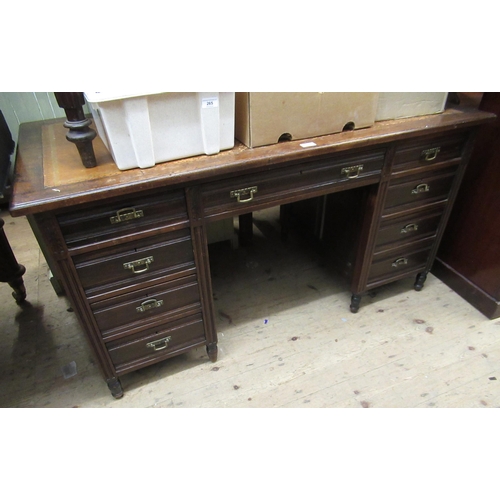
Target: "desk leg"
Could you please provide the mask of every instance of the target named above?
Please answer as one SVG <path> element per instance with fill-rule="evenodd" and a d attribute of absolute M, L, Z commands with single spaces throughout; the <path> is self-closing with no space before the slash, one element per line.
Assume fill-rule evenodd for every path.
<path fill-rule="evenodd" d="M 253 213 L 246 213 L 248 214 L 243 214 L 239 216 L 239 227 L 238 236 L 239 242 L 238 240 L 240 246 L 248 246 L 252 244 L 253 238 Z"/>
<path fill-rule="evenodd" d="M 210 361 L 215 362 L 217 361 L 218 351 L 217 343 L 211 343 L 206 346 L 207 353 L 209 357 Z"/>
<path fill-rule="evenodd" d="M 360 304 L 362 297 L 362 295 L 358 294 L 352 294 L 351 300 L 350 309 L 352 313 L 357 313 L 359 310 Z"/>
<path fill-rule="evenodd" d="M 291 207 L 290 203 L 285 205 L 280 205 L 280 215 L 281 237 L 281 241 L 286 242 L 289 236 L 291 224 Z"/>
<path fill-rule="evenodd" d="M 422 290 L 427 277 L 428 272 L 422 272 L 417 275 L 416 280 L 414 285 L 414 289 L 417 291 L 421 291 Z"/>
<path fill-rule="evenodd" d="M 8 283 L 9 285 L 14 291 L 12 295 L 18 304 L 21 304 L 26 298 L 26 291 L 22 277 L 26 271 L 25 267 L 17 262 L 3 229 L 4 221 L 0 218 L 0 281 Z"/>
<path fill-rule="evenodd" d="M 115 399 L 119 399 L 123 396 L 123 392 L 121 384 L 118 378 L 112 377 L 114 378 L 111 378 L 106 381 L 109 389 L 111 391 L 112 395 Z"/>

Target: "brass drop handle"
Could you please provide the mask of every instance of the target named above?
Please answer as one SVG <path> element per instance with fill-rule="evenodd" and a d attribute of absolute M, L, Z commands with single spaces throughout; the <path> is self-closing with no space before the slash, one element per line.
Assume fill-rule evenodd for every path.
<path fill-rule="evenodd" d="M 123 265 L 124 269 L 130 269 L 133 273 L 138 274 L 145 272 L 149 269 L 149 265 L 154 261 L 153 256 L 150 256 L 145 258 L 136 260 L 131 262 L 124 263 Z"/>
<path fill-rule="evenodd" d="M 158 340 L 147 343 L 146 346 L 147 348 L 151 348 L 155 351 L 159 351 L 164 349 L 168 347 L 168 344 L 171 340 L 171 336 L 169 336 Z"/>
<path fill-rule="evenodd" d="M 418 184 L 411 192 L 411 194 L 418 194 L 422 193 L 427 192 L 430 190 L 430 186 L 427 184 Z"/>
<path fill-rule="evenodd" d="M 408 264 L 408 260 L 405 258 L 399 258 L 392 263 L 392 267 L 398 268 L 397 267 L 399 266 Z"/>
<path fill-rule="evenodd" d="M 363 170 L 363 166 L 361 163 L 360 165 L 356 165 L 348 167 L 346 167 L 341 170 L 341 174 L 346 176 L 347 178 L 352 179 L 357 178 L 362 170 Z"/>
<path fill-rule="evenodd" d="M 145 312 L 152 309 L 160 307 L 163 305 L 163 300 L 151 299 L 149 299 L 143 302 L 142 302 L 140 306 L 136 307 L 136 311 L 139 312 Z"/>
<path fill-rule="evenodd" d="M 114 224 L 126 221 L 140 218 L 144 216 L 143 210 L 137 210 L 132 207 L 127 207 L 117 211 L 115 216 L 110 217 L 111 224 Z"/>
<path fill-rule="evenodd" d="M 412 231 L 417 231 L 418 229 L 418 225 L 413 223 L 412 223 L 405 226 L 401 229 L 401 233 L 403 234 L 408 233 Z"/>
<path fill-rule="evenodd" d="M 424 162 L 425 161 L 433 161 L 437 156 L 440 151 L 440 147 L 437 147 L 428 149 L 422 151 L 421 156 Z"/>
<path fill-rule="evenodd" d="M 253 187 L 249 187 L 231 191 L 230 193 L 230 197 L 232 198 L 236 198 L 238 203 L 245 203 L 249 202 L 253 200 L 253 195 L 258 192 L 258 187 L 256 186 L 251 186 Z M 250 196 L 247 198 L 242 199 L 242 196 Z"/>

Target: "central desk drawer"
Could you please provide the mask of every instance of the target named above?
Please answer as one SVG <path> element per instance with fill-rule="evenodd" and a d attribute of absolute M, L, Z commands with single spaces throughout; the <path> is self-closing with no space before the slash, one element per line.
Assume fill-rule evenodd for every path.
<path fill-rule="evenodd" d="M 82 285 L 89 296 L 98 290 L 102 293 L 108 284 L 116 289 L 120 286 L 133 284 L 186 269 L 194 269 L 194 258 L 190 231 L 188 229 L 164 234 L 86 254 L 74 256 L 73 260 Z"/>
<path fill-rule="evenodd" d="M 170 281 L 166 283 L 149 287 L 91 304 L 97 324 L 105 337 L 112 333 L 111 330 L 115 330 L 126 325 L 131 328 L 147 323 L 159 315 L 167 317 L 176 310 L 190 306 L 200 307 L 199 287 L 195 275 Z"/>
<path fill-rule="evenodd" d="M 311 197 L 334 184 L 351 183 L 354 188 L 357 184 L 366 185 L 371 181 L 376 182 L 380 175 L 384 162 L 385 151 L 378 150 L 356 155 L 342 155 L 313 162 L 296 164 L 262 173 L 241 176 L 230 179 L 207 184 L 202 187 L 202 193 L 205 215 L 209 217 L 221 213 L 225 214 L 251 212 L 263 206 L 294 201 L 293 197 Z"/>

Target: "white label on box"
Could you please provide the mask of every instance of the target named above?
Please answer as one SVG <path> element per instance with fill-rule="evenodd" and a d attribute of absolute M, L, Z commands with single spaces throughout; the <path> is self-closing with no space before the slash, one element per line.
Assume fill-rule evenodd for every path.
<path fill-rule="evenodd" d="M 304 148 L 315 146 L 317 145 L 316 143 L 312 142 L 309 142 L 305 143 L 301 143 L 300 146 Z"/>
<path fill-rule="evenodd" d="M 215 108 L 219 106 L 218 97 L 213 97 L 215 98 L 203 98 L 202 101 L 202 109 L 211 108 Z"/>

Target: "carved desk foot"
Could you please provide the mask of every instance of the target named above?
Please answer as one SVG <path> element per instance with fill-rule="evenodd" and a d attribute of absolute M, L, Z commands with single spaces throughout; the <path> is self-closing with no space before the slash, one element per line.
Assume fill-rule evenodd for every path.
<path fill-rule="evenodd" d="M 352 313 L 357 313 L 359 310 L 360 304 L 362 297 L 362 295 L 358 294 L 352 294 L 351 300 L 350 309 Z"/>
<path fill-rule="evenodd" d="M 211 343 L 206 346 L 207 353 L 209 357 L 210 361 L 215 362 L 217 361 L 218 350 L 217 343 Z"/>
<path fill-rule="evenodd" d="M 26 268 L 18 263 L 14 255 L 3 229 L 4 223 L 3 219 L 0 219 L 0 282 L 8 283 L 9 285 L 14 291 L 12 295 L 18 304 L 21 304 L 26 298 L 26 290 L 22 276 L 25 274 Z"/>
<path fill-rule="evenodd" d="M 112 396 L 116 399 L 118 399 L 122 397 L 124 393 L 120 382 L 118 378 L 113 377 L 113 378 L 108 379 L 107 382 L 108 387 L 111 392 Z"/>
<path fill-rule="evenodd" d="M 26 290 L 22 276 L 25 272 L 25 267 L 19 264 L 19 277 L 13 280 L 8 282 L 9 286 L 13 289 L 12 295 L 16 301 L 17 304 L 22 304 L 25 300 L 27 295 Z"/>
<path fill-rule="evenodd" d="M 416 280 L 414 284 L 414 288 L 416 291 L 420 291 L 422 290 L 427 277 L 428 272 L 422 272 L 417 275 Z"/>

